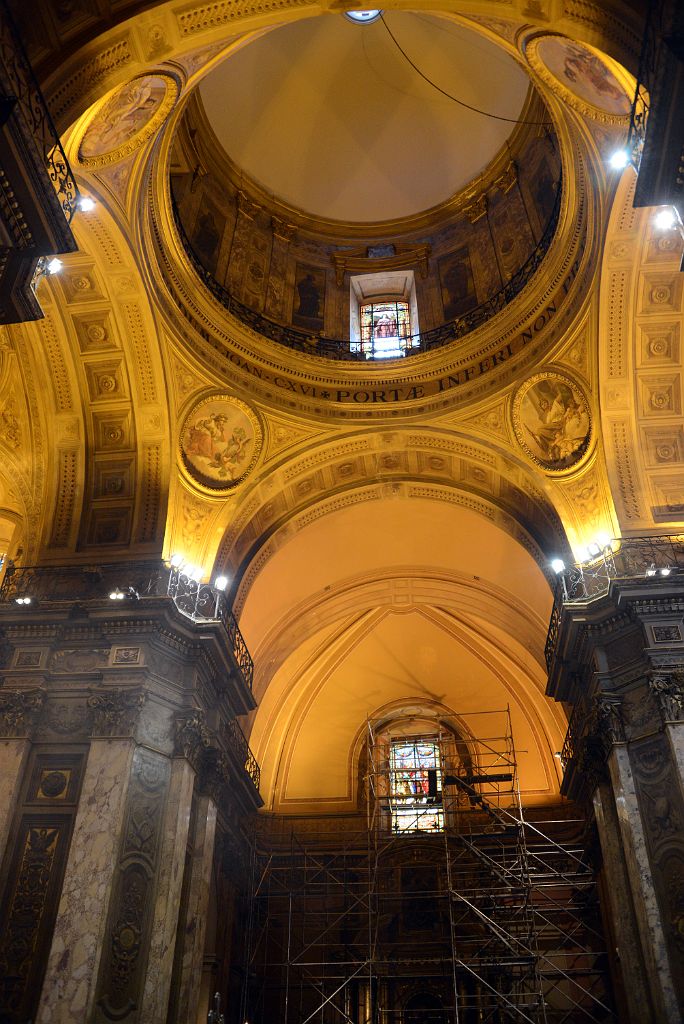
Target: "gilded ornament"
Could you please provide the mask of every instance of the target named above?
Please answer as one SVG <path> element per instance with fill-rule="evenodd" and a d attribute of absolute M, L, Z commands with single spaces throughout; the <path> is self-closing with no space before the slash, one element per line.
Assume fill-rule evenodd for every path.
<path fill-rule="evenodd" d="M 530 458 L 545 471 L 556 473 L 563 472 L 579 463 L 589 449 L 593 430 L 588 401 L 577 383 L 555 372 L 543 372 L 530 377 L 519 389 L 513 402 L 513 425 L 518 442 Z"/>
<path fill-rule="evenodd" d="M 212 395 L 196 405 L 186 418 L 181 432 L 180 447 L 183 465 L 193 480 L 212 491 L 225 491 L 239 483 L 255 467 L 262 445 L 262 432 L 257 417 L 248 405 L 237 399 L 226 395 Z"/>

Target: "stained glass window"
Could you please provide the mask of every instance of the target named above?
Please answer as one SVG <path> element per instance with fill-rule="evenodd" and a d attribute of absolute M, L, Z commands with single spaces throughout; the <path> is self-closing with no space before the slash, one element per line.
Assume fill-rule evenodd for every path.
<path fill-rule="evenodd" d="M 441 770 L 438 743 L 427 740 L 404 740 L 392 741 L 390 752 L 390 803 L 392 815 L 392 831 L 397 832 L 435 832 L 443 830 L 444 822 L 441 792 Z"/>
<path fill-rule="evenodd" d="M 363 352 L 368 358 L 394 358 L 403 356 L 412 345 L 409 302 L 388 302 L 390 301 L 360 305 L 360 341 L 353 346 L 353 350 Z"/>

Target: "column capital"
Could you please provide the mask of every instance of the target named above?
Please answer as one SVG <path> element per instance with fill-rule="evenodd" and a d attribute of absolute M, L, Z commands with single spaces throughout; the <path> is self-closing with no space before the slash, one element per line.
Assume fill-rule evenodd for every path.
<path fill-rule="evenodd" d="M 87 700 L 87 706 L 91 715 L 91 733 L 92 737 L 132 736 L 136 729 L 141 711 L 146 699 L 146 694 L 141 688 L 131 689 L 118 688 L 92 693 Z"/>
<path fill-rule="evenodd" d="M 650 672 L 648 681 L 649 689 L 654 698 L 663 718 L 664 722 L 675 722 L 684 720 L 684 666 L 675 665 L 655 668 Z"/>
<path fill-rule="evenodd" d="M 29 738 L 37 726 L 46 697 L 45 689 L 38 688 L 24 691 L 0 691 L 0 736 L 4 738 Z"/>
<path fill-rule="evenodd" d="M 195 772 L 199 773 L 204 753 L 209 746 L 209 735 L 204 722 L 204 713 L 198 709 L 187 712 L 178 712 L 174 718 L 174 756 L 186 758 Z"/>

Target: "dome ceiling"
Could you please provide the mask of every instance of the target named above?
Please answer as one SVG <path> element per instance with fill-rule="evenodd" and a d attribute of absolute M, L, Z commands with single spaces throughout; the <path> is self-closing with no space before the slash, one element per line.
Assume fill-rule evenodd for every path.
<path fill-rule="evenodd" d="M 392 220 L 410 216 L 442 203 L 481 173 L 511 134 L 513 124 L 474 113 L 445 97 L 421 78 L 397 48 L 382 21 L 362 26 L 337 15 L 303 20 L 261 36 L 228 59 L 202 82 L 201 96 L 209 122 L 229 158 L 260 185 L 286 203 L 315 216 L 354 222 Z M 386 22 L 410 59 L 440 87 L 464 102 L 511 119 L 519 118 L 530 82 L 525 74 L 501 49 L 468 29 L 436 16 L 392 12 Z"/>

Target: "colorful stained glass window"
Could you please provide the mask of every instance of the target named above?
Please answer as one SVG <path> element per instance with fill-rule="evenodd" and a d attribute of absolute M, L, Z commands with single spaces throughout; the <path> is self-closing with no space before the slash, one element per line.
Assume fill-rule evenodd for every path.
<path fill-rule="evenodd" d="M 360 340 L 353 348 L 364 353 L 368 358 L 396 358 L 404 355 L 407 349 L 412 346 L 410 315 L 408 302 L 380 302 L 360 306 Z"/>
<path fill-rule="evenodd" d="M 434 832 L 443 830 L 444 824 L 441 789 L 442 777 L 438 745 L 435 741 L 413 740 L 392 740 L 390 751 L 390 803 L 392 814 L 392 831 L 397 832 Z"/>

